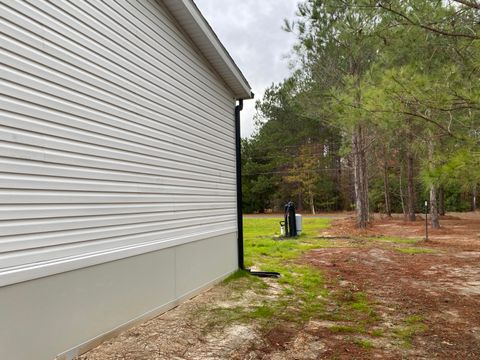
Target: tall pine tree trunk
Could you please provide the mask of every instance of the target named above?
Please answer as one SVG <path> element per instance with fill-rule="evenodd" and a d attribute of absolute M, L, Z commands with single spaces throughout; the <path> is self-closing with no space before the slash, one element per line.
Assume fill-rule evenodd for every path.
<path fill-rule="evenodd" d="M 472 192 L 472 211 L 474 211 L 474 213 L 477 209 L 477 195 L 478 197 L 477 190 L 477 185 L 475 185 Z"/>
<path fill-rule="evenodd" d="M 385 214 L 389 217 L 391 217 L 391 210 L 390 201 L 389 190 L 388 169 L 386 159 L 384 160 L 383 169 L 384 190 L 385 211 Z"/>
<path fill-rule="evenodd" d="M 432 228 L 436 229 L 440 228 L 439 218 L 438 205 L 438 187 L 433 183 L 430 187 L 430 206 L 431 224 Z M 434 145 L 434 141 L 433 136 L 431 133 L 428 145 L 428 155 L 429 165 L 433 167 Z"/>
<path fill-rule="evenodd" d="M 431 224 L 432 228 L 436 229 L 440 228 L 439 217 L 438 207 L 437 200 L 437 187 L 433 184 L 430 188 L 430 204 Z"/>
<path fill-rule="evenodd" d="M 299 212 L 303 211 L 303 196 L 301 192 L 299 192 L 297 196 L 297 203 L 296 207 Z"/>
<path fill-rule="evenodd" d="M 445 210 L 445 205 L 444 192 L 444 188 L 442 187 L 441 186 L 438 190 L 438 201 L 439 215 L 441 216 L 445 216 L 446 211 Z"/>
<path fill-rule="evenodd" d="M 361 228 L 366 228 L 368 223 L 369 217 L 368 190 L 368 185 L 367 170 L 365 152 L 365 148 L 364 131 L 361 124 L 357 124 L 354 129 L 352 136 L 353 163 L 354 175 L 355 201 L 356 205 L 357 226 Z"/>
<path fill-rule="evenodd" d="M 414 140 L 413 136 L 412 119 L 407 117 L 406 121 L 407 125 L 406 133 L 407 141 L 407 219 L 410 221 L 416 221 L 415 206 L 416 200 L 415 196 L 414 167 L 414 158 L 412 149 L 412 145 Z"/>
<path fill-rule="evenodd" d="M 409 221 L 416 221 L 415 208 L 415 196 L 414 173 L 414 159 L 410 152 L 407 156 L 407 212 Z"/>
<path fill-rule="evenodd" d="M 309 194 L 309 199 L 311 207 L 311 211 L 312 215 L 315 215 L 316 214 L 315 209 L 314 198 L 312 193 Z"/>
<path fill-rule="evenodd" d="M 337 194 L 339 194 L 338 199 L 336 202 L 335 206 L 335 210 L 340 210 L 338 209 L 342 208 L 342 210 L 346 209 L 345 197 L 343 191 L 342 191 L 344 186 L 342 176 L 342 169 L 341 160 L 340 156 L 336 155 L 334 157 L 334 164 L 333 168 L 336 169 L 335 174 L 335 186 Z M 336 151 L 340 151 L 337 149 L 333 150 Z"/>
<path fill-rule="evenodd" d="M 407 213 L 404 202 L 404 197 L 403 184 L 403 180 L 402 182 L 403 176 L 402 171 L 403 165 L 404 164 L 400 163 L 399 174 L 399 191 L 401 204 L 403 215 L 404 213 L 404 219 L 407 219 Z"/>

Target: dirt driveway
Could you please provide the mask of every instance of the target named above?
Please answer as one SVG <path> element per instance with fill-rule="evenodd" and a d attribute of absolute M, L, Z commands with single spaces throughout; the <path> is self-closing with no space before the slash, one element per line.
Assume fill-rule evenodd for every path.
<path fill-rule="evenodd" d="M 330 228 L 317 234 L 318 238 L 328 240 L 321 247 L 304 253 L 294 264 L 306 264 L 320 271 L 323 277 L 324 296 L 317 295 L 320 306 L 302 321 L 285 315 L 292 314 L 300 304 L 287 300 L 292 298 L 281 280 L 263 280 L 244 277 L 219 285 L 159 317 L 126 332 L 82 356 L 81 360 L 146 359 L 271 359 L 480 359 L 480 214 L 464 214 L 442 218 L 442 229 L 431 232 L 429 242 L 421 241 L 424 229 L 422 220 L 410 224 L 399 218 L 378 220 L 368 231 L 355 231 L 352 218 L 335 220 Z M 281 305 L 282 316 L 270 311 L 267 305 L 275 302 Z M 255 312 L 244 313 L 251 306 L 255 306 Z"/>

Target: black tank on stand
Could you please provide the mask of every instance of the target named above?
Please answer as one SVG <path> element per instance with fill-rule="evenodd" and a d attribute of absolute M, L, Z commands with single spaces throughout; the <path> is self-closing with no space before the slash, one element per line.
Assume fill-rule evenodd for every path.
<path fill-rule="evenodd" d="M 284 215 L 285 237 L 293 237 L 297 236 L 296 218 L 295 213 L 295 206 L 293 202 L 289 201 L 284 207 L 285 212 Z"/>

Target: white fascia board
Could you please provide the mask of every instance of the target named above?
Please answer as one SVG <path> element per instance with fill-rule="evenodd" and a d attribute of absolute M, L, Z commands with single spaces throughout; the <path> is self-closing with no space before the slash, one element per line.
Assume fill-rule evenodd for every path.
<path fill-rule="evenodd" d="M 192 0 L 162 0 L 183 29 L 188 34 L 195 44 L 232 91 L 236 99 L 250 99 L 254 97 L 248 82 L 223 45 L 218 38 L 215 33 Z"/>

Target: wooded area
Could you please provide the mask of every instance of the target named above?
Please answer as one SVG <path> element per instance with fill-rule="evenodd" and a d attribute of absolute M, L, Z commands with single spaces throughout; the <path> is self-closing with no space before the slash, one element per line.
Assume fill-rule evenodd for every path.
<path fill-rule="evenodd" d="M 447 211 L 475 210 L 480 179 L 480 2 L 473 0 L 408 0 L 402 1 L 376 0 L 310 0 L 299 3 L 296 20 L 285 20 L 284 29 L 296 34 L 297 42 L 290 56 L 292 75 L 281 83 L 272 85 L 257 103 L 256 132 L 251 138 L 242 140 L 244 212 L 279 211 L 287 200 L 294 200 L 299 208 L 308 211 L 356 210 L 358 227 L 366 227 L 372 211 L 384 213 L 403 212 L 408 220 L 415 220 L 415 213 L 424 211 L 424 201 L 428 199 L 433 227 L 439 227 L 439 216 Z"/>

